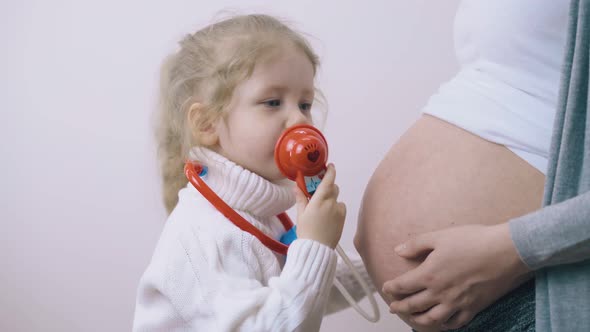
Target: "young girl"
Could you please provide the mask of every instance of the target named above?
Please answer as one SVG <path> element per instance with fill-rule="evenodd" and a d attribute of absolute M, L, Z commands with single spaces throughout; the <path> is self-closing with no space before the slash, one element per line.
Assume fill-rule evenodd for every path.
<path fill-rule="evenodd" d="M 161 114 L 159 141 L 163 172 L 165 204 L 170 213 L 151 261 L 139 284 L 134 323 L 134 331 L 199 330 L 206 331 L 319 331 L 323 313 L 346 308 L 347 302 L 332 288 L 335 275 L 359 300 L 365 294 L 344 267 L 338 266 L 334 249 L 340 239 L 345 217 L 345 205 L 337 201 L 338 187 L 334 184 L 335 170 L 331 164 L 311 201 L 280 173 L 274 159 L 274 147 L 281 133 L 294 125 L 311 123 L 311 107 L 315 97 L 314 78 L 319 61 L 304 38 L 274 18 L 264 15 L 249 15 L 235 17 L 209 26 L 183 39 L 180 50 L 169 58 L 162 69 Z M 186 180 L 182 165 L 188 159 L 205 166 L 208 172 L 201 174 L 204 181 L 221 199 L 259 230 L 276 240 L 286 231 L 276 216 L 288 209 L 297 201 L 297 238 L 288 248 L 288 258 L 271 250 L 250 233 L 241 230 L 225 217 Z M 361 271 L 365 280 L 369 280 L 360 259 L 356 258 L 354 265 Z"/>

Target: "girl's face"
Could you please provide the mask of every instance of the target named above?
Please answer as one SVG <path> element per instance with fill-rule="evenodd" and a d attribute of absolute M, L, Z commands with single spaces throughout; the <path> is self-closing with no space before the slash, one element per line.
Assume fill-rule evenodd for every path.
<path fill-rule="evenodd" d="M 311 108 L 314 97 L 314 68 L 311 62 L 303 52 L 293 47 L 285 47 L 269 58 L 256 64 L 250 78 L 238 85 L 234 91 L 225 117 L 218 121 L 215 128 L 219 139 L 217 148 L 217 152 L 241 166 L 271 181 L 279 180 L 284 178 L 274 161 L 274 147 L 280 135 L 286 128 L 299 124 L 311 124 Z"/>

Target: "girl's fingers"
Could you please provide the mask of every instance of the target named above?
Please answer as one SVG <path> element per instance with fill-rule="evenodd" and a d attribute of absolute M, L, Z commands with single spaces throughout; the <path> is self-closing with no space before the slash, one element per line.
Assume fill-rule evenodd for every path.
<path fill-rule="evenodd" d="M 294 189 L 296 201 L 296 206 L 298 216 L 302 215 L 308 203 L 308 199 L 298 186 L 294 186 Z"/>
<path fill-rule="evenodd" d="M 330 163 L 327 167 L 326 173 L 324 175 L 321 182 L 318 187 L 312 198 L 321 199 L 325 199 L 330 196 L 333 190 L 333 187 L 336 175 L 334 165 Z"/>

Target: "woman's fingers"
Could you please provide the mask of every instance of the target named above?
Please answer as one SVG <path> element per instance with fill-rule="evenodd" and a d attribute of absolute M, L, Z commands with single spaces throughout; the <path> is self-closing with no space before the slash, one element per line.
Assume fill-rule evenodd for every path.
<path fill-rule="evenodd" d="M 448 306 L 441 304 L 437 304 L 439 305 L 434 306 L 428 311 L 413 315 L 411 319 L 417 324 L 429 327 L 439 327 L 447 321 L 455 312 L 455 310 Z"/>
<path fill-rule="evenodd" d="M 436 238 L 442 236 L 437 232 L 430 232 L 428 233 L 420 234 L 413 238 L 396 247 L 395 250 L 398 255 L 405 258 L 415 258 L 427 254 L 433 250 L 435 246 L 435 242 Z"/>
<path fill-rule="evenodd" d="M 463 326 L 464 326 L 472 320 L 474 316 L 474 313 L 466 311 L 458 311 L 448 320 L 442 325 L 443 330 L 457 329 Z"/>
<path fill-rule="evenodd" d="M 401 300 L 391 302 L 390 307 L 390 312 L 398 314 L 406 314 L 406 315 L 424 312 L 436 305 L 438 302 L 432 295 L 428 290 L 424 290 L 406 297 Z"/>
<path fill-rule="evenodd" d="M 426 288 L 426 285 L 422 282 L 422 278 L 420 278 L 423 272 L 423 264 L 414 269 L 409 271 L 394 279 L 389 281 L 385 282 L 382 288 L 383 293 L 386 293 L 392 296 L 396 299 L 400 299 L 405 297 L 411 294 L 413 294 Z"/>

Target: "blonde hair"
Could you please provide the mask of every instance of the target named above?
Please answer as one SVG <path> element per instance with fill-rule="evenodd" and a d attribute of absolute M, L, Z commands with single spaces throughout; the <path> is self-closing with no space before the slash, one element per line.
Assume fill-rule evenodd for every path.
<path fill-rule="evenodd" d="M 198 136 L 193 133 L 191 128 L 205 128 L 221 117 L 232 96 L 235 87 L 250 76 L 257 61 L 274 48 L 282 47 L 287 42 L 301 50 L 308 57 L 314 68 L 314 74 L 320 62 L 306 40 L 299 34 L 277 19 L 267 15 L 241 15 L 215 23 L 187 36 L 180 41 L 180 49 L 165 60 L 161 70 L 160 101 L 156 134 L 159 158 L 162 175 L 164 203 L 167 211 L 171 212 L 178 200 L 178 191 L 188 183 L 183 171 L 184 163 L 188 156 L 189 149 L 200 144 Z M 196 123 L 188 124 L 188 112 L 191 105 L 198 101 L 203 107 Z"/>

